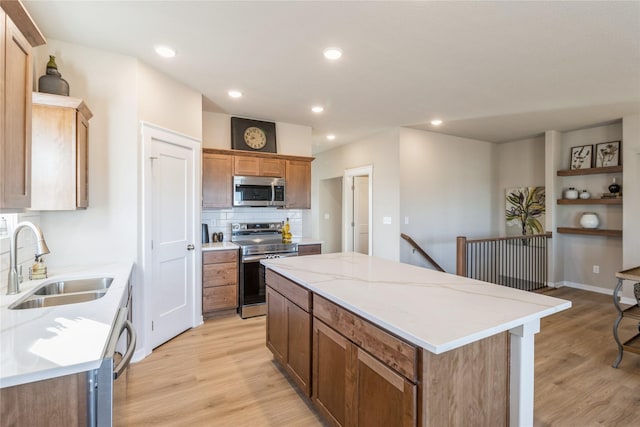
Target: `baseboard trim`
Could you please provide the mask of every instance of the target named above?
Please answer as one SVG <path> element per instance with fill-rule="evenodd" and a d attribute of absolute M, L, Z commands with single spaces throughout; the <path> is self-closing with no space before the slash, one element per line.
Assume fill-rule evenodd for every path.
<path fill-rule="evenodd" d="M 613 296 L 613 289 L 605 288 L 589 285 L 572 282 L 564 281 L 554 283 L 549 283 L 550 287 L 558 288 L 564 286 L 584 290 Z M 636 305 L 637 303 L 634 298 L 620 296 L 620 303 L 630 305 Z"/>

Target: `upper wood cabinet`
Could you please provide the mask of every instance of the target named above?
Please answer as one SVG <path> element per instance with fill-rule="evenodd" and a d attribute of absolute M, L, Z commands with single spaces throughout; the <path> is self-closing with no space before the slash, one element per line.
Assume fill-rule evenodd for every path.
<path fill-rule="evenodd" d="M 32 47 L 46 43 L 44 38 L 19 1 L 0 1 L 0 68 L 2 72 L 0 76 L 0 208 L 28 208 L 31 203 L 31 100 L 32 78 Z"/>
<path fill-rule="evenodd" d="M 285 162 L 283 159 L 271 158 L 253 157 L 238 155 L 234 155 L 234 175 L 239 176 L 255 176 L 276 177 L 281 178 L 285 176 Z"/>
<path fill-rule="evenodd" d="M 311 205 L 311 162 L 298 160 L 286 160 L 286 174 L 285 178 L 286 184 L 286 193 L 285 198 L 286 204 L 286 208 L 299 209 L 310 209 Z"/>
<path fill-rule="evenodd" d="M 212 154 L 204 152 L 202 160 L 202 206 L 204 209 L 219 208 L 228 208 L 232 207 L 232 203 L 233 157 L 225 154 Z"/>
<path fill-rule="evenodd" d="M 32 183 L 33 183 L 31 208 L 35 210 L 66 210 L 85 209 L 88 205 L 88 121 L 93 114 L 81 99 L 64 96 L 34 92 L 32 111 L 32 136 L 33 140 L 32 155 Z"/>

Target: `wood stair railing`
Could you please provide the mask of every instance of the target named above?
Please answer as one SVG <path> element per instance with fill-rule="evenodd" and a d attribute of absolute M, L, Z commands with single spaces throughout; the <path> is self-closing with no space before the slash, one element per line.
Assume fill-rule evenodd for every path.
<path fill-rule="evenodd" d="M 401 237 L 404 239 L 417 251 L 430 263 L 440 272 L 445 272 L 445 270 L 430 256 L 409 236 L 401 232 Z"/>

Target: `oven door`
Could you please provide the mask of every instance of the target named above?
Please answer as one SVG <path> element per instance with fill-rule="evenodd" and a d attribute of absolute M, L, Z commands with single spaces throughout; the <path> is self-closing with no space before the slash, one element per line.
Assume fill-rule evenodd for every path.
<path fill-rule="evenodd" d="M 297 256 L 296 252 L 276 255 L 258 255 L 243 257 L 240 267 L 240 282 L 239 289 L 240 293 L 239 302 L 240 302 L 239 313 L 242 318 L 246 318 L 264 315 L 266 314 L 265 268 L 259 261 L 268 257 L 282 257 Z"/>

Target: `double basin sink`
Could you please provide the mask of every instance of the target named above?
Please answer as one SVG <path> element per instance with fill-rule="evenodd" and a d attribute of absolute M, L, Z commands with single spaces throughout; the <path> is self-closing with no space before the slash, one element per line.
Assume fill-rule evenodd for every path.
<path fill-rule="evenodd" d="M 10 309 L 26 309 L 47 307 L 72 304 L 90 301 L 98 299 L 104 296 L 114 279 L 110 277 L 100 277 L 98 278 L 87 278 L 66 280 L 62 280 L 42 285 L 32 294 L 25 300 L 16 302 L 8 307 Z"/>

